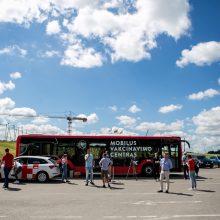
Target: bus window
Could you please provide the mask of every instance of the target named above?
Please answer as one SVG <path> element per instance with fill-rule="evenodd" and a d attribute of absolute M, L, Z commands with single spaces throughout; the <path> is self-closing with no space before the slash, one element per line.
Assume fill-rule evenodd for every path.
<path fill-rule="evenodd" d="M 172 162 L 173 166 L 174 169 L 178 168 L 178 145 L 176 144 L 171 144 L 170 147 L 170 158 Z"/>
<path fill-rule="evenodd" d="M 41 143 L 31 143 L 27 144 L 21 144 L 20 151 L 20 156 L 23 155 L 41 155 L 40 144 Z"/>
<path fill-rule="evenodd" d="M 56 151 L 55 147 L 53 143 L 42 143 L 41 146 L 42 151 L 41 155 L 56 155 Z"/>

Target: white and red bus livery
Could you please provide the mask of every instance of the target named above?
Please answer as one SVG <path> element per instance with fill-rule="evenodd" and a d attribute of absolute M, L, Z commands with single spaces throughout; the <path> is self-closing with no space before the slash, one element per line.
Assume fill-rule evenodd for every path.
<path fill-rule="evenodd" d="M 126 175 L 132 160 L 135 158 L 136 163 L 136 173 L 148 176 L 153 175 L 153 158 L 156 151 L 160 156 L 164 152 L 168 152 L 173 164 L 173 171 L 181 171 L 181 162 L 183 142 L 184 142 L 190 147 L 189 143 L 187 141 L 175 136 L 113 136 L 91 135 L 71 136 L 51 135 L 21 135 L 17 137 L 16 152 L 16 156 L 23 155 L 52 155 L 59 158 L 66 152 L 68 155 L 68 166 L 71 177 L 74 173 L 76 174 L 85 175 L 85 162 L 84 157 L 86 153 L 86 149 L 90 148 L 91 152 L 93 155 L 95 162 L 94 170 L 100 171 L 99 160 L 102 158 L 103 152 L 107 151 L 113 161 L 114 175 Z M 132 172 L 132 168 L 131 170 L 128 172 Z"/>

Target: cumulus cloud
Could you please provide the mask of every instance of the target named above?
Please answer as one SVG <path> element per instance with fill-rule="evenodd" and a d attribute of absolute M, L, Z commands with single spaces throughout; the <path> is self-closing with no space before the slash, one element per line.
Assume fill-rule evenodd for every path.
<path fill-rule="evenodd" d="M 115 118 L 119 120 L 119 124 L 121 124 L 127 127 L 129 127 L 135 125 L 136 121 L 136 119 L 128 116 L 123 115 L 125 116 L 119 116 Z"/>
<path fill-rule="evenodd" d="M 165 132 L 170 134 L 172 133 L 176 133 L 177 131 L 181 131 L 184 127 L 184 122 L 182 121 L 177 121 L 169 124 L 158 122 L 143 122 L 136 126 L 136 130 L 144 132 L 150 131 L 152 134 L 152 132 L 155 133 L 157 132 L 161 134 L 161 133 L 165 133 Z"/>
<path fill-rule="evenodd" d="M 141 111 L 142 110 L 135 105 L 132 105 L 129 109 L 128 111 L 132 113 L 136 113 Z"/>
<path fill-rule="evenodd" d="M 13 72 L 15 73 L 11 73 L 10 76 L 12 79 L 17 79 L 22 77 L 22 74 L 19 72 Z"/>
<path fill-rule="evenodd" d="M 77 116 L 80 117 L 87 118 L 87 123 L 89 124 L 93 124 L 97 123 L 99 119 L 96 113 L 91 113 L 90 115 L 80 114 Z"/>
<path fill-rule="evenodd" d="M 13 45 L 2 49 L 0 49 L 0 55 L 5 55 L 16 56 L 25 57 L 27 54 L 27 50 L 21 48 L 17 45 Z"/>
<path fill-rule="evenodd" d="M 216 106 L 218 107 L 211 108 L 210 110 L 205 110 L 198 114 L 198 115 L 192 118 L 193 122 L 197 127 L 195 132 L 198 134 L 202 135 L 215 136 L 219 137 L 220 131 L 220 106 Z"/>
<path fill-rule="evenodd" d="M 23 124 L 22 127 L 23 130 L 30 134 L 59 134 L 66 134 L 66 132 L 59 128 L 55 126 L 48 124 L 38 125 L 40 124 Z"/>
<path fill-rule="evenodd" d="M 7 109 L 9 109 L 14 107 L 15 106 L 15 102 L 10 98 L 7 97 L 5 98 L 0 99 L 0 113 L 8 113 L 4 111 Z"/>
<path fill-rule="evenodd" d="M 212 89 L 206 89 L 208 90 L 197 92 L 199 93 L 194 93 L 189 95 L 188 98 L 188 99 L 193 100 L 200 100 L 208 98 L 211 98 L 215 96 L 220 94 L 220 92 L 216 90 Z"/>
<path fill-rule="evenodd" d="M 208 42 L 206 42 L 197 44 L 197 45 L 192 47 L 191 50 L 187 49 L 183 50 L 181 53 L 182 57 L 178 60 L 176 61 L 176 65 L 182 68 L 183 67 L 191 63 L 199 66 L 210 65 L 215 62 L 220 62 L 220 42 L 212 41 Z"/>
<path fill-rule="evenodd" d="M 182 105 L 176 105 L 170 104 L 172 105 L 160 107 L 159 112 L 161 113 L 165 113 L 163 114 L 167 113 L 182 109 Z"/>
<path fill-rule="evenodd" d="M 11 110 L 10 110 L 8 114 L 12 116 L 21 116 L 28 117 L 37 116 L 37 114 L 35 110 L 31 108 L 23 107 L 19 108 L 15 108 Z"/>
<path fill-rule="evenodd" d="M 102 133 L 100 134 L 111 135 L 128 135 L 133 136 L 138 135 L 137 133 L 130 131 L 127 130 L 123 128 L 115 126 L 114 126 L 110 128 L 101 128 L 100 132 L 97 133 L 99 134 Z"/>
<path fill-rule="evenodd" d="M 52 21 L 47 24 L 46 31 L 47 35 L 49 35 L 58 34 L 61 30 L 60 26 L 58 21 L 54 20 L 55 21 Z"/>
<path fill-rule="evenodd" d="M 86 0 L 82 1 L 78 0 L 74 1 L 62 0 L 64 1 L 52 0 L 40 0 L 32 2 L 28 0 L 2 0 L 0 3 L 0 22 L 6 22 L 17 23 L 28 27 L 34 22 L 41 23 L 50 20 L 46 28 L 46 33 L 49 35 L 57 34 L 66 47 L 65 52 L 61 64 L 80 68 L 82 67 L 89 68 L 101 66 L 104 60 L 110 57 L 112 62 L 116 62 L 120 60 L 125 60 L 135 62 L 145 59 L 151 59 L 150 53 L 152 49 L 157 47 L 157 39 L 159 35 L 164 34 L 176 39 L 188 33 L 191 23 L 188 15 L 190 10 L 190 6 L 188 0 L 176 1 L 171 0 L 157 1 L 148 1 L 144 0 L 132 1 L 112 1 Z M 85 46 L 76 49 L 73 43 L 73 38 L 84 41 Z M 63 23 L 58 23 L 58 17 L 63 19 Z M 99 44 L 98 48 L 94 46 L 94 42 Z"/>
<path fill-rule="evenodd" d="M 40 116 L 36 118 L 32 121 L 32 123 L 37 124 L 47 124 L 49 122 L 49 118 L 45 116 Z"/>
<path fill-rule="evenodd" d="M 84 48 L 80 45 L 79 44 L 75 44 L 68 47 L 64 53 L 64 56 L 61 62 L 62 65 L 66 65 L 76 67 L 86 68 L 90 68 L 100 66 L 102 65 L 102 56 L 101 54 L 96 52 L 93 48 Z"/>
<path fill-rule="evenodd" d="M 5 93 L 3 92 L 7 90 L 11 90 L 15 89 L 15 85 L 16 84 L 12 83 L 12 81 L 7 82 L 9 83 L 1 82 L 0 80 L 0 94 Z"/>

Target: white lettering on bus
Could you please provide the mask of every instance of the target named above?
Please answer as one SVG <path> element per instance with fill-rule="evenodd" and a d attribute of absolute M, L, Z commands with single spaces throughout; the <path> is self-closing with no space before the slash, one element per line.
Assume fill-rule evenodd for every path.
<path fill-rule="evenodd" d="M 129 158 L 133 157 L 137 157 L 137 156 L 136 152 L 130 153 L 132 152 L 111 152 L 110 155 L 110 157 L 115 158 L 124 158 L 128 157 Z"/>
<path fill-rule="evenodd" d="M 128 146 L 137 145 L 137 141 L 121 141 L 117 140 L 119 141 L 112 141 L 110 142 L 110 146 Z"/>

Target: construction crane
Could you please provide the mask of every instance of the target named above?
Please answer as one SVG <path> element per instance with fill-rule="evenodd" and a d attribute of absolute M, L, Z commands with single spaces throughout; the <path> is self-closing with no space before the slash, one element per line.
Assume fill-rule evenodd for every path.
<path fill-rule="evenodd" d="M 85 117 L 79 117 L 63 116 L 56 116 L 40 115 L 30 115 L 26 114 L 28 115 L 22 114 L 3 114 L 5 113 L 1 114 L 0 115 L 2 115 L 14 117 L 30 117 L 34 118 L 43 117 L 49 118 L 60 119 L 64 119 L 68 120 L 68 130 L 67 132 L 70 136 L 72 132 L 72 124 L 73 120 L 78 120 L 83 122 L 87 122 L 87 118 Z"/>

